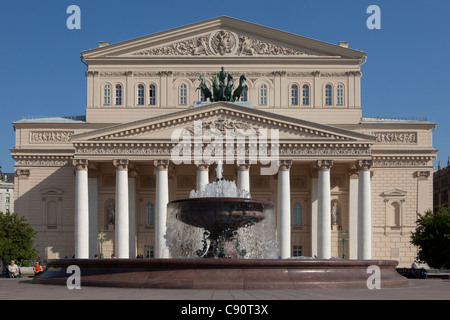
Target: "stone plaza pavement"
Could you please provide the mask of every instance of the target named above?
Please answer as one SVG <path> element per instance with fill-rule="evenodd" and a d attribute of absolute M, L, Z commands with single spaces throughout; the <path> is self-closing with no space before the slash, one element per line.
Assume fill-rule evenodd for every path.
<path fill-rule="evenodd" d="M 235 301 L 266 300 L 376 300 L 450 300 L 450 279 L 410 279 L 408 286 L 403 287 L 372 289 L 321 289 L 281 290 L 215 290 L 185 289 L 150 289 L 128 288 L 108 288 L 83 286 L 81 281 L 81 289 L 69 289 L 63 285 L 55 285 L 33 284 L 31 278 L 10 279 L 6 278 L 0 278 L 0 301 L 9 300 L 172 300 L 187 301 L 224 300 Z"/>

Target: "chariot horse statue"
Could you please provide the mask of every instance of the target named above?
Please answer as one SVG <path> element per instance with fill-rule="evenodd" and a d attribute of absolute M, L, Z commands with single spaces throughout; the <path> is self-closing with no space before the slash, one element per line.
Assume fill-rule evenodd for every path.
<path fill-rule="evenodd" d="M 246 91 L 248 90 L 248 86 L 243 82 L 248 79 L 244 76 L 246 75 L 242 75 L 240 76 L 239 85 L 233 93 L 233 95 L 231 101 L 233 102 L 238 101 L 241 95 L 244 90 Z"/>
<path fill-rule="evenodd" d="M 205 102 L 209 98 L 211 102 L 213 99 L 211 91 L 208 88 L 205 83 L 205 79 L 203 75 L 200 75 L 199 79 L 201 83 L 200 83 L 199 87 L 196 88 L 196 91 L 199 90 L 202 92 L 205 98 Z"/>

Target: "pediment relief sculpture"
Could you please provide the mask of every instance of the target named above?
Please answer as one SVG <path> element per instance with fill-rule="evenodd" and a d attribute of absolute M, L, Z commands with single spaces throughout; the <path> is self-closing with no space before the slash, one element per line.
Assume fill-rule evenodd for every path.
<path fill-rule="evenodd" d="M 134 53 L 133 55 L 144 56 L 196 56 L 200 55 L 211 56 L 227 56 L 231 55 L 240 56 L 254 56 L 259 55 L 268 56 L 277 56 L 281 55 L 288 56 L 308 56 L 312 54 L 299 50 L 285 47 L 261 40 L 242 35 L 238 35 L 233 32 L 225 30 L 222 30 L 191 38 L 160 47 L 148 49 Z"/>

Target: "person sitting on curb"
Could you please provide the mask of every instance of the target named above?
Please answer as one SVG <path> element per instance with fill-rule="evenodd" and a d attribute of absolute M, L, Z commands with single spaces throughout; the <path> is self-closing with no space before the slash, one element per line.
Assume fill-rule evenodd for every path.
<path fill-rule="evenodd" d="M 43 270 L 43 269 L 41 265 L 40 265 L 38 261 L 37 262 L 36 260 L 35 265 L 33 268 L 35 277 L 36 276 L 44 271 Z"/>
<path fill-rule="evenodd" d="M 16 265 L 14 260 L 11 260 L 10 265 L 8 267 L 8 274 L 9 278 L 19 278 L 20 276 L 20 271 L 18 266 Z"/>

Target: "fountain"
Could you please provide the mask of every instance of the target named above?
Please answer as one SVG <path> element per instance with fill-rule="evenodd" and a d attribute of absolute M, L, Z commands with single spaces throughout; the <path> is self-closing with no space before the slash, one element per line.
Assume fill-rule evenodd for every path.
<path fill-rule="evenodd" d="M 379 270 L 378 278 L 382 287 L 407 285 L 408 281 L 396 271 L 397 261 L 381 260 L 318 259 L 305 257 L 298 259 L 278 259 L 275 233 L 273 204 L 269 201 L 252 199 L 248 191 L 237 189 L 234 182 L 226 181 L 222 176 L 222 163 L 218 162 L 216 179 L 202 190 L 192 191 L 189 198 L 169 201 L 166 240 L 172 259 L 70 259 L 54 260 L 47 263 L 47 271 L 33 279 L 37 283 L 66 285 L 68 276 L 66 269 L 73 264 L 81 268 L 81 285 L 154 288 L 199 289 L 293 289 L 316 288 L 368 288 L 369 267 Z"/>
<path fill-rule="evenodd" d="M 274 204 L 268 201 L 251 199 L 249 191 L 237 189 L 236 183 L 225 180 L 222 175 L 224 169 L 220 160 L 216 170 L 216 178 L 214 182 L 205 186 L 204 190 L 191 191 L 189 198 L 171 201 L 168 205 L 168 231 L 166 237 L 168 245 L 171 250 L 171 257 L 188 257 L 197 256 L 207 258 L 240 258 L 252 256 L 256 258 L 276 258 L 275 226 L 270 221 L 274 214 Z M 268 248 L 267 253 L 251 254 L 257 245 Z M 192 250 L 201 238 L 202 248 L 195 250 L 195 256 Z M 254 240 L 253 249 L 248 245 L 240 247 L 244 244 L 249 243 L 250 239 Z M 191 252 L 179 249 L 190 247 Z M 182 243 L 178 243 L 177 239 L 182 239 Z M 267 224 L 261 224 L 264 219 Z M 272 235 L 264 236 L 271 232 L 272 230 Z"/>

